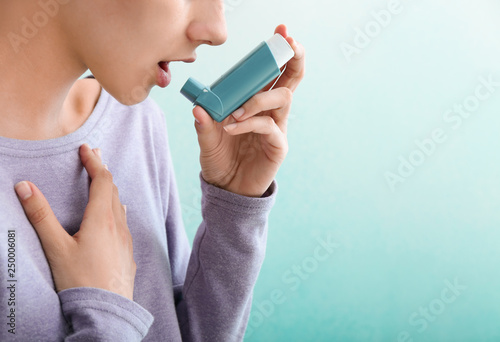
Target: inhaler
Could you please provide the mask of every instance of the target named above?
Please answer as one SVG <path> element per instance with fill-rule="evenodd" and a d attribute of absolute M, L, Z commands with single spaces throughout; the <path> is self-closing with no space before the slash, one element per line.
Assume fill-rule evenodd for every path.
<path fill-rule="evenodd" d="M 282 35 L 276 34 L 268 40 L 261 43 L 252 51 L 229 70 L 210 86 L 206 86 L 192 78 L 189 78 L 182 88 L 181 93 L 195 105 L 199 105 L 205 109 L 215 121 L 221 122 L 273 80 L 281 74 L 281 69 L 294 55 L 294 51 Z"/>

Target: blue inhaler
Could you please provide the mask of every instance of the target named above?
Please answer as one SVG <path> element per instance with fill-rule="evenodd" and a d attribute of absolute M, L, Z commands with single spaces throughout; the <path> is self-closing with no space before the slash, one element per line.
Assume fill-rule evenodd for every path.
<path fill-rule="evenodd" d="M 294 55 L 294 51 L 285 39 L 280 34 L 276 34 L 268 40 L 260 44 L 239 62 L 223 75 L 209 87 L 204 85 L 192 78 L 189 78 L 182 88 L 181 93 L 195 105 L 199 105 L 205 109 L 215 121 L 221 122 L 273 80 L 281 74 L 280 70 Z"/>

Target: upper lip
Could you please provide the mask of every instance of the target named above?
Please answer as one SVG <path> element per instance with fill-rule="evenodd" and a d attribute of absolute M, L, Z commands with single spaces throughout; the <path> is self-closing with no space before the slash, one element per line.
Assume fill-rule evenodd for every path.
<path fill-rule="evenodd" d="M 191 58 L 176 60 L 171 61 L 173 62 L 177 62 L 176 61 L 187 63 L 193 63 L 196 59 L 195 57 L 191 57 Z"/>
<path fill-rule="evenodd" d="M 193 63 L 196 59 L 196 57 L 190 57 L 192 58 L 182 59 L 167 61 L 159 61 L 162 62 L 168 63 L 172 62 L 176 62 Z"/>

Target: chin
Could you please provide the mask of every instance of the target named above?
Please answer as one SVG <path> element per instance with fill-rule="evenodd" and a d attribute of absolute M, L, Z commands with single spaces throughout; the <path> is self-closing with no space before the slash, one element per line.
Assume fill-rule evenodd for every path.
<path fill-rule="evenodd" d="M 143 102 L 149 95 L 153 87 L 156 74 L 152 71 L 144 70 L 134 70 L 130 68 L 121 67 L 121 69 L 127 69 L 128 73 L 120 73 L 113 68 L 106 70 L 106 72 L 101 74 L 95 73 L 94 75 L 96 79 L 107 92 L 121 104 L 131 106 Z M 156 67 L 152 70 L 156 71 Z"/>
<path fill-rule="evenodd" d="M 120 94 L 115 95 L 110 93 L 117 101 L 124 105 L 131 106 L 143 102 L 150 95 L 151 87 L 147 88 L 143 85 L 139 85 L 127 90 L 121 91 Z"/>

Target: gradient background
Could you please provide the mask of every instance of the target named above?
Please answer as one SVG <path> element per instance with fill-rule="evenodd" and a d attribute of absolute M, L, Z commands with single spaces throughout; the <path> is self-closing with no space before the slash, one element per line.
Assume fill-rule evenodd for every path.
<path fill-rule="evenodd" d="M 254 303 L 245 341 L 399 341 L 456 341 L 500 341 L 500 291 L 498 269 L 500 234 L 500 161 L 498 132 L 500 128 L 500 87 L 457 127 L 443 119 L 444 113 L 473 95 L 481 77 L 500 81 L 500 2 L 496 0 L 401 0 L 401 11 L 349 62 L 340 49 L 342 42 L 353 45 L 357 27 L 362 31 L 374 21 L 372 12 L 387 9 L 389 1 L 331 0 L 287 1 L 225 0 L 229 35 L 227 43 L 220 47 L 200 47 L 197 62 L 191 65 L 172 64 L 173 82 L 166 90 L 155 88 L 151 94 L 165 112 L 186 229 L 191 241 L 200 222 L 199 151 L 190 104 L 178 91 L 190 75 L 209 85 L 261 41 L 270 37 L 276 24 L 287 23 L 291 35 L 305 46 L 307 53 L 307 76 L 296 93 L 289 123 L 289 153 L 277 176 L 279 188 L 277 202 L 270 216 L 267 254 L 254 294 Z M 418 148 L 414 141 L 428 139 L 435 129 L 441 129 L 447 138 L 392 190 L 385 178 L 386 172 L 397 173 L 400 156 L 406 159 Z M 313 258 L 320 239 L 334 241 L 336 245 L 326 260 L 317 262 Z M 451 301 L 452 292 L 447 292 L 447 304 L 440 298 L 448 283 L 457 282 L 461 288 Z M 292 273 L 295 266 L 306 267 L 302 279 Z M 428 319 L 421 312 L 422 308 L 429 311 Z"/>

